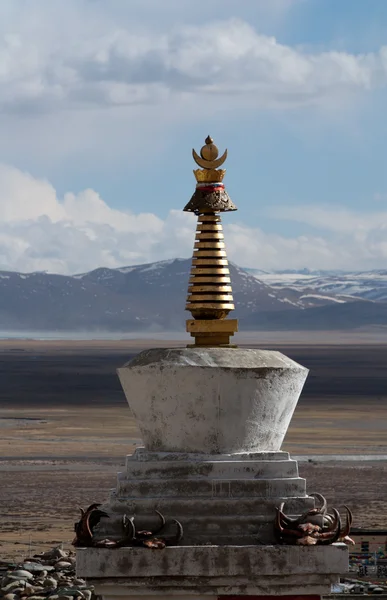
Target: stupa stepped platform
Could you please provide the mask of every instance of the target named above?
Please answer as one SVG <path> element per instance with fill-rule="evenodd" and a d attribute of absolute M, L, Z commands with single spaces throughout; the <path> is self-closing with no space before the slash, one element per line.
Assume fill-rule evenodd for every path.
<path fill-rule="evenodd" d="M 152 528 L 159 521 L 155 511 L 160 511 L 168 520 L 177 519 L 182 523 L 184 530 L 184 544 L 251 544 L 275 542 L 273 523 L 275 515 L 275 508 L 286 501 L 287 513 L 297 515 L 314 506 L 314 498 L 306 496 L 306 481 L 298 476 L 298 466 L 296 460 L 291 460 L 287 452 L 273 452 L 209 455 L 184 453 L 148 452 L 142 447 L 126 459 L 126 470 L 118 475 L 117 487 L 111 494 L 109 504 L 104 508 L 110 516 L 109 521 L 98 526 L 98 537 L 111 536 L 113 530 L 118 539 L 122 534 L 122 515 L 133 516 L 146 528 Z"/>
<path fill-rule="evenodd" d="M 199 454 L 160 453 L 160 460 L 155 460 L 157 453 L 147 453 L 144 449 L 139 449 L 126 459 L 126 471 L 118 474 L 117 497 L 136 497 L 139 491 L 142 495 L 155 496 L 194 495 L 198 497 L 217 496 L 239 497 L 242 490 L 246 496 L 281 496 L 285 488 L 294 490 L 297 495 L 305 495 L 305 480 L 298 476 L 298 463 L 290 459 L 288 453 L 262 453 L 231 455 L 212 455 L 203 456 Z"/>

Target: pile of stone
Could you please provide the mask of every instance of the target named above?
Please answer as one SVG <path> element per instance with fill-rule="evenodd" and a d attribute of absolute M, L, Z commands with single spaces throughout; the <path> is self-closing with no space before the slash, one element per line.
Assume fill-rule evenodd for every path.
<path fill-rule="evenodd" d="M 12 563 L 0 562 L 0 576 L 1 580 L 0 591 L 0 599 L 5 600 L 96 600 L 92 587 L 87 585 L 85 580 L 76 577 L 75 568 L 75 553 L 57 548 L 51 550 L 27 559 L 19 563 Z"/>
<path fill-rule="evenodd" d="M 362 594 L 366 595 L 373 594 L 383 594 L 384 597 L 387 593 L 387 582 L 371 583 L 373 582 L 356 579 L 343 578 L 337 587 L 343 588 L 339 591 L 354 594 Z"/>

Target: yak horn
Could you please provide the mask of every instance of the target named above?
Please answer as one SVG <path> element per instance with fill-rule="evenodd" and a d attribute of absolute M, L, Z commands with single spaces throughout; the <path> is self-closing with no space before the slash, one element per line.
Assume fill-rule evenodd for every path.
<path fill-rule="evenodd" d="M 310 496 L 313 497 L 318 500 L 322 503 L 322 505 L 319 510 L 323 515 L 325 515 L 327 511 L 327 502 L 325 498 L 322 494 L 318 493 L 311 493 Z"/>
<path fill-rule="evenodd" d="M 338 512 L 335 508 L 331 508 L 334 515 L 334 519 L 330 527 L 325 532 L 326 539 L 323 538 L 320 543 L 324 545 L 332 544 L 338 541 L 341 535 L 341 520 L 340 516 Z M 328 538 L 328 534 L 331 533 L 332 537 Z"/>

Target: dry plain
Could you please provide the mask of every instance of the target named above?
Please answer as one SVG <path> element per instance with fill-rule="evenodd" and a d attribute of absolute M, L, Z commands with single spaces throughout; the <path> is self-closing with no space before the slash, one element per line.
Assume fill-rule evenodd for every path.
<path fill-rule="evenodd" d="M 123 468 L 125 455 L 133 451 L 140 438 L 114 371 L 143 348 L 162 345 L 160 341 L 65 342 L 1 341 L 0 349 L 0 558 L 17 557 L 59 543 L 68 546 L 72 538 L 73 524 L 78 516 L 78 507 L 97 501 L 104 501 L 109 491 L 115 484 L 116 472 Z M 319 491 L 338 506 L 347 503 L 354 509 L 356 526 L 387 527 L 387 462 L 383 460 L 361 460 L 362 455 L 387 455 L 387 344 L 353 342 L 320 345 L 312 342 L 286 345 L 265 343 L 263 347 L 281 350 L 311 370 L 283 448 L 295 455 L 331 455 L 329 462 L 318 457 L 300 462 L 300 474 L 308 479 L 308 491 Z M 359 459 L 347 461 L 344 455 L 357 455 Z"/>

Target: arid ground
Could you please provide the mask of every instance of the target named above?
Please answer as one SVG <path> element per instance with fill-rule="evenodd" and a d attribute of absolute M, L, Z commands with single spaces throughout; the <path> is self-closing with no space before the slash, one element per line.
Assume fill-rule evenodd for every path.
<path fill-rule="evenodd" d="M 143 348 L 162 344 L 148 340 L 144 342 L 38 342 L 26 341 L 0 342 L 0 558 L 21 556 L 58 543 L 69 544 L 73 536 L 73 523 L 78 517 L 78 507 L 105 500 L 109 490 L 115 486 L 116 472 L 123 469 L 125 455 L 141 442 L 114 370 Z M 300 462 L 300 474 L 307 478 L 309 492 L 318 490 L 339 506 L 346 502 L 354 509 L 356 526 L 387 527 L 386 497 L 387 493 L 387 460 L 361 461 L 361 455 L 387 455 L 387 345 L 362 344 L 327 345 L 274 345 L 278 349 L 311 370 L 283 448 L 295 455 L 308 455 L 312 459 Z M 359 460 L 345 460 L 335 456 L 328 462 L 313 455 L 359 455 Z"/>

